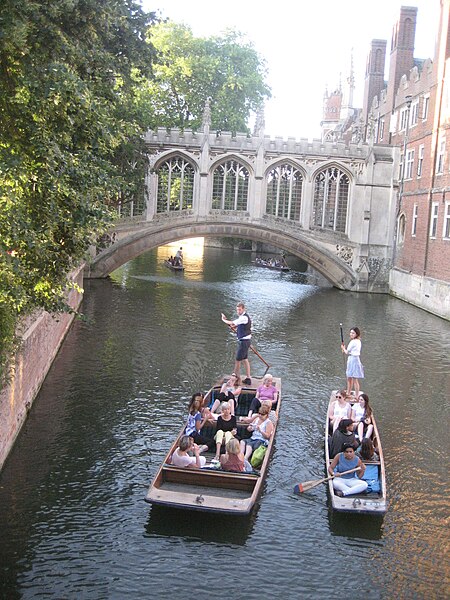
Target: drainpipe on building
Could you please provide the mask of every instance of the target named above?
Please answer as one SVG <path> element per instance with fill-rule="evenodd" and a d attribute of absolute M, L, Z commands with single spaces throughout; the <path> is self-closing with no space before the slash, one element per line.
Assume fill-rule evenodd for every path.
<path fill-rule="evenodd" d="M 431 183 L 427 198 L 428 202 L 428 215 L 426 231 L 426 236 L 424 257 L 423 270 L 423 276 L 426 276 L 429 251 L 430 231 L 432 212 L 432 204 L 433 192 L 436 176 L 436 160 L 440 136 L 439 135 L 440 130 L 441 116 L 443 97 L 443 89 L 444 89 L 447 61 L 444 62 L 443 73 L 438 88 L 438 104 L 437 119 L 435 116 L 434 140 L 431 165 L 432 171 Z"/>
<path fill-rule="evenodd" d="M 403 143 L 403 156 L 400 182 L 395 220 L 394 248 L 393 249 L 393 268 L 395 268 L 395 263 L 397 255 L 397 249 L 399 229 L 399 218 L 401 213 L 404 184 L 406 161 L 406 155 L 408 142 L 409 132 L 410 110 L 412 102 L 412 95 L 405 95 L 405 101 L 407 109 L 405 133 Z"/>

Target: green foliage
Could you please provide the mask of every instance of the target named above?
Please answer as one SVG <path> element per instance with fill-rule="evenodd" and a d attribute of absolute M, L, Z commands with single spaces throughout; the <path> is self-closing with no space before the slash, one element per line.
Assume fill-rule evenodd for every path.
<path fill-rule="evenodd" d="M 17 317 L 37 307 L 51 311 L 68 310 L 64 298 L 67 285 L 67 274 L 85 255 L 87 248 L 111 221 L 115 204 L 133 196 L 143 180 L 142 174 L 136 175 L 136 165 L 143 162 L 140 153 L 142 124 L 130 108 L 135 106 L 136 78 L 150 77 L 155 50 L 145 40 L 145 32 L 154 20 L 154 14 L 145 15 L 134 0 L 3 0 L 0 10 L 0 354 L 4 356 L 11 347 Z"/>
<path fill-rule="evenodd" d="M 265 63 L 250 43 L 246 42 L 242 35 L 233 31 L 228 31 L 221 37 L 195 38 L 188 26 L 166 22 L 151 26 L 147 36 L 159 53 L 158 63 L 154 65 L 154 76 L 152 80 L 142 81 L 141 91 L 137 99 L 139 111 L 147 121 L 149 128 L 160 126 L 198 129 L 201 125 L 206 98 L 210 98 L 212 129 L 240 132 L 248 132 L 248 123 L 251 113 L 256 111 L 270 95 L 270 89 L 264 82 L 266 72 Z"/>

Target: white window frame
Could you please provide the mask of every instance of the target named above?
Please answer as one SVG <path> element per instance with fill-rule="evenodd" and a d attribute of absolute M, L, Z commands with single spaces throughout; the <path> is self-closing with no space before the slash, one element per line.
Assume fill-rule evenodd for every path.
<path fill-rule="evenodd" d="M 385 121 L 383 117 L 381 120 L 380 118 L 379 125 L 378 140 L 379 142 L 383 140 L 385 127 Z"/>
<path fill-rule="evenodd" d="M 409 149 L 411 150 L 407 150 L 406 156 L 405 169 L 405 179 L 412 179 L 414 162 L 415 150 L 413 149 Z"/>
<path fill-rule="evenodd" d="M 444 170 L 445 152 L 445 138 L 444 140 L 440 140 L 438 153 L 436 159 L 436 170 L 434 174 L 439 175 L 443 174 Z"/>
<path fill-rule="evenodd" d="M 450 240 L 450 201 L 446 201 L 445 204 L 444 215 L 443 230 L 442 235 L 443 239 L 448 240 Z"/>
<path fill-rule="evenodd" d="M 410 127 L 414 127 L 418 122 L 419 108 L 419 100 L 417 99 L 411 104 L 410 111 Z"/>
<path fill-rule="evenodd" d="M 418 205 L 416 202 L 413 206 L 412 225 L 411 233 L 412 237 L 416 237 L 417 230 L 418 210 Z"/>
<path fill-rule="evenodd" d="M 418 151 L 417 175 L 417 178 L 421 178 L 423 170 L 424 152 L 424 146 L 423 144 L 419 146 Z"/>
<path fill-rule="evenodd" d="M 407 122 L 408 118 L 408 108 L 402 108 L 400 112 L 400 124 L 399 131 L 402 131 L 406 129 Z"/>
<path fill-rule="evenodd" d="M 422 115 L 422 121 L 426 121 L 429 113 L 429 106 L 430 96 L 431 95 L 427 94 L 423 96 Z"/>
<path fill-rule="evenodd" d="M 433 239 L 436 239 L 437 230 L 438 222 L 439 202 L 432 202 L 431 215 L 430 228 L 429 237 Z"/>

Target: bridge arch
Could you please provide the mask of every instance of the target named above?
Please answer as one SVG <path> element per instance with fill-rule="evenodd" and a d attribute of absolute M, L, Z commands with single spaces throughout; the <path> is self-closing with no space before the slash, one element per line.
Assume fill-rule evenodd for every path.
<path fill-rule="evenodd" d="M 196 220 L 188 223 L 182 218 L 178 224 L 171 219 L 170 223 L 150 223 L 135 233 L 130 233 L 100 253 L 96 257 L 86 268 L 86 276 L 92 278 L 103 278 L 130 260 L 145 252 L 162 245 L 182 239 L 197 237 L 237 237 L 270 244 L 299 257 L 320 273 L 336 288 L 349 290 L 353 290 L 358 278 L 351 267 L 337 256 L 308 236 L 297 231 L 288 232 L 273 228 L 268 220 L 261 220 L 257 223 L 244 223 L 228 220 Z"/>

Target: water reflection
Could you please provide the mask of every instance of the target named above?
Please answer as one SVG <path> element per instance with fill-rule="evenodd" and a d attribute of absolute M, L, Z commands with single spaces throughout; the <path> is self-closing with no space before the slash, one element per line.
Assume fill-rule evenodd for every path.
<path fill-rule="evenodd" d="M 359 540 L 382 540 L 384 530 L 383 525 L 384 519 L 383 515 L 364 515 L 340 513 L 333 511 L 329 502 L 329 509 L 328 514 L 330 531 L 333 535 L 347 538 L 349 540 L 355 540 L 356 543 Z"/>
<path fill-rule="evenodd" d="M 221 515 L 191 511 L 186 511 L 156 506 L 152 506 L 145 530 L 148 536 L 178 537 L 205 542 L 213 542 L 218 544 L 244 546 L 253 530 L 256 517 L 257 508 L 248 516 L 241 516 Z"/>

